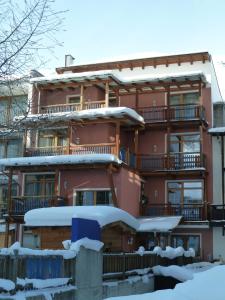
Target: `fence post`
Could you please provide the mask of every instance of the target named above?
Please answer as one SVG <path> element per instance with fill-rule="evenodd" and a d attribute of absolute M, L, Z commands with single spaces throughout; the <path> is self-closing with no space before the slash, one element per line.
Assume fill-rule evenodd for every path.
<path fill-rule="evenodd" d="M 77 290 L 76 291 L 76 300 L 82 300 L 86 299 L 97 300 L 102 300 L 102 286 L 103 258 L 102 251 L 97 252 L 93 250 L 87 249 L 81 246 L 79 252 L 76 257 L 75 272 L 75 278 Z"/>
<path fill-rule="evenodd" d="M 12 280 L 15 284 L 16 285 L 18 274 L 18 255 L 19 251 L 17 250 L 12 251 L 14 252 L 13 263 L 12 279 Z"/>

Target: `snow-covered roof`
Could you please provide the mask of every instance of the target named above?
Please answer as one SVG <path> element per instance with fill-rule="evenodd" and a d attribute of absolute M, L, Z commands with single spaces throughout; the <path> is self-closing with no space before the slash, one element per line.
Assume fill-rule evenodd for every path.
<path fill-rule="evenodd" d="M 25 119 L 24 116 L 19 116 L 14 118 L 14 122 L 21 124 L 31 125 L 49 122 L 54 123 L 62 121 L 71 120 L 75 121 L 94 120 L 100 118 L 108 119 L 111 118 L 121 119 L 127 118 L 123 121 L 128 125 L 133 125 L 137 123 L 144 124 L 144 120 L 142 116 L 141 116 L 136 112 L 132 109 L 124 107 L 105 107 L 107 108 L 102 108 L 85 110 L 79 111 L 63 112 L 47 114 L 42 114 L 28 115 Z"/>
<path fill-rule="evenodd" d="M 121 209 L 109 206 L 68 206 L 66 207 L 56 207 L 35 209 L 30 211 L 25 214 L 24 219 L 26 226 L 71 226 L 72 222 L 72 218 L 82 218 L 94 220 L 98 221 L 99 225 L 103 227 L 109 224 L 120 221 L 126 224 L 132 228 L 137 230 L 139 226 L 138 220 L 128 213 Z"/>
<path fill-rule="evenodd" d="M 142 218 L 138 219 L 140 225 L 138 229 L 138 231 L 143 232 L 165 232 L 173 230 L 179 224 L 181 220 L 182 216 L 169 216 L 167 217 L 150 217 Z"/>
<path fill-rule="evenodd" d="M 207 131 L 211 134 L 213 135 L 216 134 L 214 135 L 221 134 L 225 134 L 225 127 L 214 127 L 216 128 L 211 128 Z"/>
<path fill-rule="evenodd" d="M 83 155 L 65 155 L 51 156 L 29 157 L 14 158 L 0 159 L 0 165 L 3 166 L 9 167 L 24 166 L 35 166 L 62 165 L 70 165 L 93 164 L 98 164 L 113 163 L 118 164 L 118 165 L 122 163 L 115 155 L 109 154 L 85 154 Z"/>
<path fill-rule="evenodd" d="M 70 206 L 66 207 L 56 207 L 35 209 L 30 211 L 26 213 L 24 218 L 26 226 L 71 226 L 72 222 L 72 218 L 81 218 L 94 220 L 98 221 L 99 225 L 103 227 L 109 224 L 120 221 L 139 232 L 167 232 L 175 228 L 179 223 L 182 217 L 162 217 L 137 219 L 124 210 L 110 206 Z"/>

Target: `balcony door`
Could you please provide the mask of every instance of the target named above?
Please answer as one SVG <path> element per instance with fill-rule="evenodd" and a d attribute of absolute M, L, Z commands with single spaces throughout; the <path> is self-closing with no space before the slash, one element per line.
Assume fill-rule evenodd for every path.
<path fill-rule="evenodd" d="M 66 152 L 66 148 L 68 144 L 67 131 L 67 129 L 59 129 L 57 130 L 43 130 L 39 131 L 38 148 L 39 153 L 41 156 L 42 152 L 46 155 L 50 155 L 63 154 Z"/>
<path fill-rule="evenodd" d="M 112 206 L 113 204 L 112 199 L 112 195 L 110 190 L 95 190 L 89 189 L 91 190 L 86 189 L 88 190 L 75 190 L 74 193 L 74 204 L 80 206 L 100 205 L 108 205 Z"/>
<path fill-rule="evenodd" d="M 175 94 L 170 96 L 171 116 L 170 115 L 171 119 L 180 120 L 185 120 L 194 119 L 197 117 L 196 112 L 196 107 L 199 103 L 199 93 L 194 92 L 196 93 Z"/>
<path fill-rule="evenodd" d="M 200 161 L 200 134 L 198 133 L 191 133 L 189 134 L 171 134 L 169 138 L 170 142 L 170 146 L 169 150 L 170 154 L 171 168 L 174 169 L 188 169 L 197 168 L 201 166 Z"/>
<path fill-rule="evenodd" d="M 171 181 L 167 182 L 167 200 L 172 210 L 174 215 L 181 215 L 187 220 L 194 220 L 198 221 L 201 220 L 202 212 L 203 201 L 204 191 L 203 181 L 193 181 L 190 180 L 186 181 Z"/>

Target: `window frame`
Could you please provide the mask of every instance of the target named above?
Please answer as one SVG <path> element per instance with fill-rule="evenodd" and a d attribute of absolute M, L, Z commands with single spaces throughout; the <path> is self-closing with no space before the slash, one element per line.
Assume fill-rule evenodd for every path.
<path fill-rule="evenodd" d="M 98 192 L 104 191 L 111 192 L 111 189 L 109 188 L 84 188 L 80 189 L 73 189 L 73 204 L 74 206 L 78 206 L 77 203 L 77 192 L 95 192 L 95 194 Z M 113 205 L 113 201 L 112 199 L 111 203 L 105 204 L 105 206 L 113 206 L 114 204 Z M 92 205 L 96 206 L 99 204 L 96 204 L 96 196 L 98 195 L 95 195 L 94 198 L 94 204 Z M 103 205 L 102 203 L 101 205 Z M 85 206 L 84 204 L 83 206 Z M 112 195 L 111 196 L 112 198 Z"/>
<path fill-rule="evenodd" d="M 55 175 L 57 175 L 53 172 L 47 172 L 43 173 L 43 172 L 32 173 L 28 172 L 30 173 L 24 173 L 23 176 L 22 192 L 22 196 L 25 197 L 35 197 L 40 196 L 38 195 L 33 195 L 35 194 L 29 195 L 25 195 L 25 191 L 26 177 L 27 176 L 44 175 L 42 176 L 47 175 L 54 175 L 54 184 L 55 186 L 55 182 L 56 178 Z M 54 192 L 56 191 L 53 191 L 53 195 L 40 195 L 41 196 L 39 197 L 43 196 L 48 197 L 50 196 L 54 196 Z M 46 192 L 46 188 L 45 186 L 45 190 Z M 46 181 L 45 182 L 46 184 Z"/>
<path fill-rule="evenodd" d="M 67 95 L 66 98 L 66 103 L 68 104 L 72 104 L 70 105 L 74 104 L 78 104 L 77 105 L 81 104 L 81 95 L 79 94 L 73 94 L 71 95 Z M 70 99 L 74 97 L 78 97 L 77 98 L 79 97 L 79 102 L 77 103 L 70 102 Z"/>
<path fill-rule="evenodd" d="M 201 153 L 201 132 L 197 131 L 198 132 L 191 132 L 185 133 L 187 132 L 181 133 L 171 133 L 169 136 L 169 152 L 170 154 L 181 153 L 187 153 L 185 154 L 192 153 Z M 199 142 L 199 151 L 197 152 L 184 152 L 185 136 L 199 136 L 199 140 L 195 139 L 187 141 L 190 143 L 192 142 Z M 179 152 L 173 152 L 170 150 L 170 146 L 173 144 L 178 144 L 179 146 Z M 178 136 L 182 138 L 177 142 L 178 141 L 171 141 L 171 138 L 174 136 Z"/>
<path fill-rule="evenodd" d="M 192 237 L 198 236 L 199 238 L 199 255 L 196 255 L 196 257 L 202 257 L 202 234 L 200 233 L 195 233 L 189 232 L 191 233 L 172 233 L 171 236 L 171 244 L 172 248 L 174 246 L 173 244 L 173 240 L 172 240 L 174 236 L 177 237 L 184 237 L 188 236 L 189 237 L 194 236 Z M 185 249 L 183 250 L 187 250 L 189 249 Z"/>

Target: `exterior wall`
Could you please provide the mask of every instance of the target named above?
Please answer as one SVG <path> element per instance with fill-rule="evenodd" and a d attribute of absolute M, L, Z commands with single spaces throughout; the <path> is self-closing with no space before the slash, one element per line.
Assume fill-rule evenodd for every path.
<path fill-rule="evenodd" d="M 177 226 L 179 227 L 175 229 L 172 234 L 195 235 L 200 235 L 200 247 L 201 257 L 203 260 L 210 261 L 213 259 L 213 230 L 206 226 L 206 228 L 201 228 L 201 224 L 199 227 L 200 228 L 194 228 L 194 226 L 189 226 L 189 228 L 184 226 Z"/>
<path fill-rule="evenodd" d="M 213 204 L 222 204 L 222 178 L 221 174 L 222 174 L 221 155 L 221 137 L 217 137 L 219 138 L 213 136 L 212 138 L 213 150 L 213 192 Z"/>
<path fill-rule="evenodd" d="M 221 259 L 225 260 L 225 235 L 223 233 L 223 228 L 221 227 L 214 227 L 213 230 L 213 259 Z"/>
<path fill-rule="evenodd" d="M 73 205 L 73 194 L 74 190 L 79 189 L 103 189 L 101 188 L 109 189 L 111 188 L 109 182 L 108 174 L 106 169 L 99 169 L 95 170 L 91 169 L 82 169 L 84 170 L 61 171 L 60 178 L 61 183 L 60 188 L 60 195 L 64 197 L 68 198 L 69 205 Z M 139 215 L 140 184 L 140 176 L 135 173 L 134 172 L 124 168 L 120 168 L 118 172 L 113 174 L 114 183 L 118 200 L 119 207 L 127 211 L 131 214 L 135 216 Z"/>

